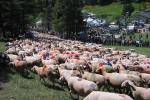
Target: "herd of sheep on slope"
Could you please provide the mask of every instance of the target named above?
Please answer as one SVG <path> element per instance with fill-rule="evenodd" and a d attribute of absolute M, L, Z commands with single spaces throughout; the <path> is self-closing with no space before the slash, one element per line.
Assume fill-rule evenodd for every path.
<path fill-rule="evenodd" d="M 54 83 L 52 84 L 55 85 L 55 80 L 59 80 L 62 84 L 68 88 L 71 94 L 76 94 L 84 97 L 84 100 L 150 100 L 150 62 L 145 60 L 148 59 L 145 55 L 137 54 L 133 49 L 124 51 L 112 48 L 106 48 L 99 44 L 89 43 L 85 43 L 77 41 L 65 40 L 54 39 L 48 36 L 40 34 L 36 34 L 34 40 L 27 40 L 29 39 L 22 40 L 18 40 L 11 42 L 7 42 L 7 49 L 4 53 L 0 55 L 1 62 L 8 63 L 9 67 L 13 68 L 22 73 L 23 75 L 27 71 L 32 71 L 37 73 L 40 77 L 41 81 L 45 82 L 45 77 Z M 104 92 L 99 90 L 106 90 L 109 92 Z"/>

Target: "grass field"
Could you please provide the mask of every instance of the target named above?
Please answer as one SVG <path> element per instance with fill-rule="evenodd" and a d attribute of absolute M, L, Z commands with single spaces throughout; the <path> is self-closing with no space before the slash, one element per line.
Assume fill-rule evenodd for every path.
<path fill-rule="evenodd" d="M 140 47 L 126 46 L 113 46 L 109 45 L 108 47 L 108 45 L 104 47 L 112 48 L 116 48 L 125 50 L 134 49 L 135 49 L 136 52 L 142 54 L 149 56 L 150 56 L 150 48 Z"/>
<path fill-rule="evenodd" d="M 111 20 L 115 18 L 116 18 L 116 17 L 121 15 L 123 7 L 123 5 L 119 3 L 112 3 L 112 4 L 104 6 L 94 5 L 96 6 L 88 6 L 88 5 L 83 8 L 84 13 L 85 12 L 88 12 L 96 14 L 97 16 L 101 16 L 104 15 L 104 18 L 108 18 L 106 19 Z M 137 13 L 135 12 L 139 11 L 140 4 L 136 3 L 133 3 L 133 5 L 135 9 L 134 13 Z M 147 7 L 148 8 L 150 8 L 150 2 L 145 4 Z"/>
<path fill-rule="evenodd" d="M 59 85 L 57 85 L 57 88 L 52 87 L 50 88 L 49 88 L 45 86 L 39 81 L 39 77 L 36 75 L 34 75 L 34 79 L 28 79 L 24 78 L 18 74 L 14 74 L 14 75 L 11 74 L 9 78 L 10 81 L 4 84 L 2 90 L 0 90 L 0 100 L 69 100 L 71 99 L 69 95 L 69 91 L 67 89 L 63 90 L 62 91 Z"/>
<path fill-rule="evenodd" d="M 32 75 L 33 79 L 28 79 L 23 77 L 17 73 L 10 73 L 6 66 L 0 65 L 0 83 L 2 82 L 4 83 L 0 84 L 0 100 L 71 100 L 69 93 L 69 92 L 65 87 L 63 90 L 59 84 L 56 84 L 56 87 L 47 87 L 43 85 L 40 81 L 38 76 L 35 74 L 31 73 L 31 77 Z M 133 48 L 138 52 L 143 54 L 150 55 L 150 49 L 148 48 L 144 48 L 128 47 L 124 47 L 116 46 L 114 47 L 125 49 Z M 0 51 L 4 51 L 5 49 L 4 43 L 1 42 L 0 45 Z M 110 47 L 112 46 L 108 46 L 106 47 Z M 81 96 L 80 99 L 82 99 Z"/>

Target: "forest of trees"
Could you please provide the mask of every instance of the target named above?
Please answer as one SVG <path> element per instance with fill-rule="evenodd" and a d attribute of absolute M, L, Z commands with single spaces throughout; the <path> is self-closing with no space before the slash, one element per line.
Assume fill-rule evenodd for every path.
<path fill-rule="evenodd" d="M 60 33 L 67 33 L 69 37 L 70 33 L 72 35 L 85 30 L 85 23 L 83 22 L 82 9 L 84 5 L 95 5 L 95 4 L 103 6 L 109 4 L 113 2 L 119 2 L 123 3 L 124 7 L 123 8 L 122 14 L 125 15 L 127 11 L 128 12 L 130 16 L 134 9 L 132 5 L 132 2 L 137 2 L 142 3 L 147 0 L 1 0 L 0 3 L 0 36 L 2 36 L 6 37 L 7 35 L 8 34 L 13 37 L 18 35 L 19 34 L 25 33 L 28 29 L 30 25 L 32 25 L 40 19 L 42 19 L 43 22 L 45 22 L 45 27 L 49 30 L 53 30 Z"/>
<path fill-rule="evenodd" d="M 8 33 L 12 36 L 14 36 L 18 34 L 23 33 L 27 30 L 29 24 L 30 24 L 35 21 L 36 17 L 34 16 L 37 16 L 40 11 L 41 10 L 39 6 L 40 6 L 39 1 L 35 0 L 1 0 L 0 3 L 0 32 L 2 36 L 3 34 L 4 38 Z"/>
<path fill-rule="evenodd" d="M 15 36 L 19 35 L 17 34 L 25 33 L 29 27 L 31 25 L 40 19 L 42 19 L 43 22 L 45 22 L 45 27 L 49 30 L 53 29 L 53 30 L 61 33 L 63 32 L 70 33 L 74 34 L 80 32 L 84 27 L 83 18 L 81 13 L 83 5 L 82 0 L 6 0 L 1 0 L 0 3 L 0 30 L 1 36 L 7 37 L 5 36 L 8 34 L 14 37 Z"/>

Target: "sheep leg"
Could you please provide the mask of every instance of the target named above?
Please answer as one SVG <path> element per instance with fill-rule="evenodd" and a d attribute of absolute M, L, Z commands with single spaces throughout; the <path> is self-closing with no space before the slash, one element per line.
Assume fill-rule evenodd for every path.
<path fill-rule="evenodd" d="M 70 88 L 70 92 L 69 90 L 70 94 L 70 95 L 72 99 L 73 100 L 79 100 L 79 95 L 77 95 L 77 99 L 74 95 L 73 97 L 73 92 Z M 74 93 L 75 93 L 75 92 L 74 91 Z"/>
<path fill-rule="evenodd" d="M 55 81 L 54 83 L 55 79 L 52 79 L 52 85 L 55 86 Z"/>
<path fill-rule="evenodd" d="M 101 85 L 101 88 L 99 85 L 99 90 L 105 91 L 105 85 L 103 85 L 105 84 Z"/>
<path fill-rule="evenodd" d="M 121 86 L 119 89 L 119 93 L 123 93 Z"/>
<path fill-rule="evenodd" d="M 44 78 L 40 76 L 40 80 L 42 83 L 43 81 L 45 85 L 46 83 L 46 82 Z"/>

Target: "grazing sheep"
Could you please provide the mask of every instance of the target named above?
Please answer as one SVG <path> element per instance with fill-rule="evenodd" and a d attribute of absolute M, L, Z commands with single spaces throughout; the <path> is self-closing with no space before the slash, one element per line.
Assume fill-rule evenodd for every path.
<path fill-rule="evenodd" d="M 140 87 L 135 86 L 134 83 L 129 80 L 127 80 L 122 83 L 122 87 L 129 86 L 132 92 L 132 94 L 135 99 L 136 100 L 150 100 L 150 94 L 149 96 L 150 92 L 150 88 L 146 88 Z"/>
<path fill-rule="evenodd" d="M 115 88 L 113 89 L 117 89 L 118 88 L 121 93 L 121 87 L 122 81 L 123 83 L 126 79 L 123 77 L 118 73 L 108 73 L 104 70 L 103 66 L 101 69 L 100 67 L 100 72 L 104 77 L 108 84 L 106 85 L 110 85 L 106 87 L 108 88 L 106 89 L 110 89 L 108 87 L 111 86 Z"/>
<path fill-rule="evenodd" d="M 33 66 L 31 70 L 37 73 L 41 78 L 46 77 L 48 77 L 49 73 L 53 73 L 52 72 L 51 68 L 50 68 L 46 66 L 41 67 L 35 66 Z"/>
<path fill-rule="evenodd" d="M 42 58 L 42 63 L 45 65 L 52 65 L 50 64 L 56 65 L 57 63 L 57 61 L 53 59 L 47 60 L 43 60 Z"/>
<path fill-rule="evenodd" d="M 41 59 L 39 57 L 35 56 L 25 56 L 24 60 L 26 60 L 28 64 L 32 64 L 30 65 L 41 62 Z"/>
<path fill-rule="evenodd" d="M 53 67 L 45 66 L 41 67 L 35 66 L 33 66 L 31 70 L 35 72 L 40 76 L 40 81 L 42 79 L 44 82 L 45 84 L 46 82 L 44 78 L 48 78 L 48 79 L 52 80 L 53 86 L 55 85 L 54 82 L 56 77 L 59 77 L 57 72 L 55 72 L 57 71 L 51 68 Z"/>
<path fill-rule="evenodd" d="M 123 94 L 112 93 L 106 92 L 94 91 L 92 92 L 82 100 L 134 100 L 132 98 L 127 95 Z"/>
<path fill-rule="evenodd" d="M 11 67 L 13 69 L 14 69 L 18 72 L 25 77 L 27 77 L 30 73 L 29 74 L 29 69 L 28 65 L 26 61 L 23 61 L 19 59 L 17 60 L 13 60 L 15 61 L 11 62 L 8 64 L 10 68 Z"/>
<path fill-rule="evenodd" d="M 122 75 L 123 78 L 125 78 L 126 80 L 130 80 L 136 83 L 137 85 L 142 85 L 143 82 L 142 82 L 142 79 L 140 78 L 140 73 L 134 71 L 127 71 L 125 72 L 125 70 L 123 71 L 120 69 L 119 65 L 117 68 L 118 68 L 118 71 L 120 73 L 120 75 Z M 134 74 L 131 74 L 131 73 L 134 73 Z M 135 74 L 135 75 L 134 75 Z M 136 75 L 137 74 L 137 75 Z"/>
<path fill-rule="evenodd" d="M 7 54 L 17 54 L 16 49 L 15 47 L 12 47 L 7 50 L 6 51 Z"/>
<path fill-rule="evenodd" d="M 9 56 L 10 62 L 13 62 L 15 60 L 20 59 L 22 58 L 17 55 L 11 54 L 7 54 L 8 58 Z"/>
<path fill-rule="evenodd" d="M 64 66 L 65 69 L 72 70 L 76 70 L 80 68 L 82 66 L 76 63 L 65 63 L 60 65 L 63 69 Z"/>
<path fill-rule="evenodd" d="M 64 77 L 65 75 L 72 76 L 81 76 L 81 73 L 77 70 L 68 70 L 60 68 L 58 68 L 60 76 L 60 79 Z"/>
<path fill-rule="evenodd" d="M 83 96 L 87 95 L 93 91 L 98 90 L 98 87 L 94 82 L 83 79 L 80 78 L 75 76 L 71 76 L 65 75 L 64 77 L 68 84 L 68 86 L 70 90 L 71 94 L 73 91 L 73 93 L 77 93 L 78 95 L 82 95 Z"/>
<path fill-rule="evenodd" d="M 141 73 L 141 76 L 140 76 L 145 82 L 149 82 L 150 80 L 150 74 L 145 73 Z"/>
<path fill-rule="evenodd" d="M 84 71 L 83 70 L 82 77 L 82 78 L 87 80 L 95 82 L 98 86 L 106 85 L 105 84 L 105 79 L 103 75 L 92 73 Z"/>
<path fill-rule="evenodd" d="M 13 60 L 15 61 L 8 63 L 11 65 L 12 65 L 17 69 L 25 69 L 23 68 L 27 67 L 27 62 L 25 61 L 17 60 Z"/>

